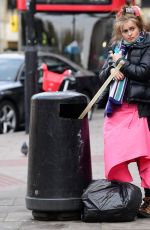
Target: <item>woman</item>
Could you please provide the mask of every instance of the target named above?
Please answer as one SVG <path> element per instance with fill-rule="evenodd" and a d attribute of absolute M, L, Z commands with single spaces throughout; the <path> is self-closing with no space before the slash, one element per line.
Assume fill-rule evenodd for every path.
<path fill-rule="evenodd" d="M 136 6 L 125 6 L 117 15 L 115 20 L 112 41 L 111 50 L 99 76 L 104 82 L 114 70 L 114 67 L 120 62 L 122 62 L 122 67 L 115 76 L 113 81 L 111 82 L 109 96 L 105 111 L 104 132 L 104 148 L 105 170 L 106 178 L 110 180 L 116 180 L 128 182 L 132 182 L 132 177 L 128 169 L 128 164 L 132 162 L 136 162 L 138 167 L 139 175 L 141 178 L 141 186 L 144 188 L 145 194 L 144 202 L 139 211 L 139 215 L 143 217 L 150 217 L 150 34 L 146 31 L 140 8 Z"/>

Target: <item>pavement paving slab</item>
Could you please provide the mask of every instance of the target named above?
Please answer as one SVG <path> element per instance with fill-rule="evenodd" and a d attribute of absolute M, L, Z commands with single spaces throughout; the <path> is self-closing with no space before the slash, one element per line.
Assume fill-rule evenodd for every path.
<path fill-rule="evenodd" d="M 141 219 L 137 218 L 136 220 L 131 222 L 113 223 L 85 223 L 81 221 L 42 221 L 34 220 L 32 214 L 32 210 L 27 210 L 25 201 L 27 185 L 27 179 L 28 157 L 21 153 L 21 147 L 24 142 L 29 143 L 29 135 L 23 131 L 10 134 L 0 135 L 0 230 L 60 230 L 58 229 L 65 230 L 109 230 L 150 230 L 150 219 Z M 103 121 L 104 117 L 102 108 L 94 111 L 93 117 L 91 121 L 89 121 L 90 135 L 91 151 L 92 165 L 93 179 L 100 179 L 104 178 L 103 146 Z M 133 183 L 140 186 L 140 179 L 138 176 L 137 168 L 135 164 L 129 166 L 134 179 Z"/>

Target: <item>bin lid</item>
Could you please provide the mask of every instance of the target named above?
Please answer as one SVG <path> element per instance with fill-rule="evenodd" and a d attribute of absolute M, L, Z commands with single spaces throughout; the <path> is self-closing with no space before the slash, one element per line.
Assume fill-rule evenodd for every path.
<path fill-rule="evenodd" d="M 44 92 L 36 94 L 32 96 L 32 100 L 43 100 L 62 101 L 62 103 L 69 102 L 73 102 L 78 104 L 79 103 L 87 103 L 87 100 L 86 95 L 76 92 L 70 91 L 59 91 L 57 92 Z"/>

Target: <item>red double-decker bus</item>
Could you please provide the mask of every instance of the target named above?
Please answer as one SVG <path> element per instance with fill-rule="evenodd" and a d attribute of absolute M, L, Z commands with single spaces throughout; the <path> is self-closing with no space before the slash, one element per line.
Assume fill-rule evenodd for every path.
<path fill-rule="evenodd" d="M 126 3 L 126 0 L 35 0 L 35 6 L 36 10 L 35 17 L 35 27 L 38 47 L 43 49 L 48 50 L 48 48 L 54 52 L 62 53 L 62 54 L 67 56 L 83 66 L 83 67 L 94 71 L 98 71 L 104 61 L 107 54 L 107 46 L 111 36 L 112 30 L 112 26 L 115 13 Z M 21 12 L 21 25 L 22 30 L 21 35 L 22 48 L 26 45 L 25 33 L 26 23 L 25 13 L 26 11 L 26 4 L 30 0 L 17 0 L 17 7 Z M 135 5 L 135 0 L 131 1 Z"/>
<path fill-rule="evenodd" d="M 61 12 L 87 12 L 111 12 L 118 11 L 118 9 L 128 1 L 124 0 L 53 0 L 36 0 L 36 10 L 39 11 Z M 26 2 L 29 0 L 18 0 L 17 3 L 18 9 L 21 10 L 25 10 L 26 8 Z M 135 0 L 133 0 L 132 3 L 135 3 Z"/>

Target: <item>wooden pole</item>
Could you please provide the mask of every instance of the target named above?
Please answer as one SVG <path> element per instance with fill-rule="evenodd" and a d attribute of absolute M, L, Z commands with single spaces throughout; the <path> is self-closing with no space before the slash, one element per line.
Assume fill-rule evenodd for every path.
<path fill-rule="evenodd" d="M 93 98 L 86 107 L 78 118 L 79 119 L 83 119 L 84 117 L 90 110 L 101 94 L 105 89 L 114 77 L 116 74 L 120 69 L 124 63 L 124 61 L 120 61 L 118 65 L 116 66 L 115 71 L 113 71 L 108 78 L 101 87 L 98 91 Z"/>

